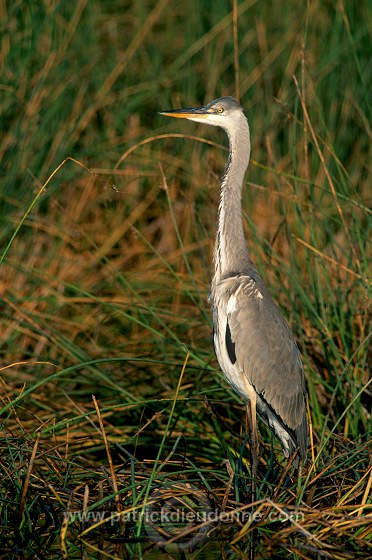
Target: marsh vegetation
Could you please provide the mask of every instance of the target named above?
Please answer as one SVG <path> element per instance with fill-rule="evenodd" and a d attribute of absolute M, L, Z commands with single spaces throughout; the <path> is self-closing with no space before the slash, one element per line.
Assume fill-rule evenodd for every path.
<path fill-rule="evenodd" d="M 371 388 L 368 370 L 368 231 L 370 226 L 371 92 L 371 11 L 368 1 L 289 2 L 243 0 L 237 6 L 237 40 L 234 44 L 232 3 L 223 1 L 189 3 L 165 0 L 127 1 L 78 0 L 74 2 L 2 2 L 0 10 L 2 72 L 0 88 L 1 234 L 1 420 L 0 549 L 10 558 L 82 557 L 99 558 L 156 556 L 153 534 L 144 521 L 149 507 L 179 508 L 179 498 L 188 512 L 220 512 L 202 537 L 193 557 L 245 558 L 255 529 L 256 557 L 331 558 L 345 559 L 371 556 Z M 224 134 L 213 128 L 167 120 L 157 114 L 162 109 L 203 104 L 219 95 L 236 95 L 236 83 L 251 127 L 252 155 L 244 192 L 244 223 L 251 255 L 294 332 L 305 363 L 311 419 L 311 442 L 308 461 L 297 479 L 270 433 L 260 424 L 260 479 L 255 519 L 248 517 L 250 469 L 245 407 L 219 372 L 211 343 L 211 320 L 207 301 L 219 182 L 227 154 Z"/>

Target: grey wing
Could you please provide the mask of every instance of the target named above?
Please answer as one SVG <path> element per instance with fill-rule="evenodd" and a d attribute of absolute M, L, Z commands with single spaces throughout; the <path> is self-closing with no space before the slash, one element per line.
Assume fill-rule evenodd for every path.
<path fill-rule="evenodd" d="M 236 365 L 246 376 L 257 392 L 288 427 L 296 433 L 300 449 L 307 445 L 307 427 L 305 401 L 305 385 L 303 369 L 298 349 L 289 327 L 264 286 L 258 285 L 251 277 L 245 276 L 236 277 L 236 285 L 229 290 L 229 299 L 227 303 L 227 313 L 226 338 L 230 337 L 230 348 L 233 348 L 236 359 Z"/>

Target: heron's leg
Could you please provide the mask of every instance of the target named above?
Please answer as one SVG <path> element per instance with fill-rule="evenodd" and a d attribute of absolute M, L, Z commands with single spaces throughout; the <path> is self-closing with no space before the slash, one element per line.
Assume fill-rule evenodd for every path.
<path fill-rule="evenodd" d="M 253 503 L 256 499 L 256 482 L 257 478 L 258 456 L 258 439 L 257 434 L 256 411 L 256 398 L 251 398 L 247 405 L 248 410 L 250 430 L 251 436 L 251 471 L 252 475 L 251 484 L 251 500 Z"/>

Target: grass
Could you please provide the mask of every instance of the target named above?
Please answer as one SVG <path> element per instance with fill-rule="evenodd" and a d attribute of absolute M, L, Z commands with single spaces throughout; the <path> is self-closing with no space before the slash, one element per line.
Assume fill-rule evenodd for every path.
<path fill-rule="evenodd" d="M 183 2 L 109 2 L 79 0 L 75 3 L 3 3 L 1 7 L 2 65 L 0 116 L 3 133 L 0 143 L 1 175 L 1 424 L 0 547 L 7 558 L 56 557 L 84 558 L 159 557 L 154 540 L 177 538 L 179 548 L 167 551 L 176 558 L 180 549 L 191 557 L 246 557 L 254 540 L 256 557 L 339 558 L 369 557 L 371 553 L 371 391 L 368 363 L 369 322 L 368 237 L 371 218 L 369 168 L 371 155 L 370 62 L 371 13 L 367 2 L 289 3 L 242 1 L 237 6 L 238 42 L 233 43 L 233 6 L 220 0 L 211 8 L 202 2 L 186 13 Z M 311 446 L 308 460 L 297 478 L 287 466 L 277 441 L 260 424 L 260 477 L 254 521 L 249 500 L 250 469 L 244 405 L 227 384 L 217 366 L 211 343 L 211 320 L 207 302 L 219 180 L 226 157 L 226 140 L 216 129 L 171 121 L 156 115 L 160 109 L 203 103 L 234 91 L 235 82 L 252 128 L 252 159 L 244 189 L 245 226 L 251 254 L 296 335 L 305 363 L 311 419 Z M 159 523 L 156 515 L 162 510 L 189 513 L 199 526 L 187 535 L 187 523 Z M 213 525 L 203 524 L 203 516 L 217 512 Z M 187 552 L 195 536 L 198 546 L 192 554 Z"/>

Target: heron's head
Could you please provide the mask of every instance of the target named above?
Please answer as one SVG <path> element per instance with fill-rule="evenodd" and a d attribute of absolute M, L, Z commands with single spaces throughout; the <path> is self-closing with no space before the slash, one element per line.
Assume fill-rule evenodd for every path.
<path fill-rule="evenodd" d="M 206 106 L 198 108 L 189 108 L 163 111 L 159 114 L 177 118 L 185 118 L 194 121 L 216 126 L 220 126 L 228 132 L 232 132 L 238 126 L 242 118 L 245 118 L 242 107 L 240 105 L 233 97 L 223 97 L 212 101 Z"/>

